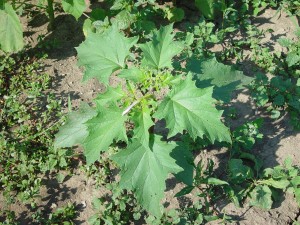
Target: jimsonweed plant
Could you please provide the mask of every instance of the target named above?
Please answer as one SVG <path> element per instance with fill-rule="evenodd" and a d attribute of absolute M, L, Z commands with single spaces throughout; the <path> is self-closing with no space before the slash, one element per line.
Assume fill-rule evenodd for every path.
<path fill-rule="evenodd" d="M 192 155 L 189 150 L 188 144 L 182 140 L 182 134 L 189 135 L 192 140 L 206 137 L 212 144 L 216 141 L 231 143 L 230 131 L 221 121 L 222 112 L 215 108 L 216 99 L 212 96 L 229 95 L 231 90 L 237 89 L 249 79 L 239 72 L 212 59 L 200 63 L 194 59 L 188 64 L 201 71 L 198 73 L 184 72 L 185 69 L 175 70 L 172 65 L 173 58 L 178 58 L 185 47 L 183 41 L 174 40 L 172 24 L 153 32 L 151 40 L 145 43 L 138 44 L 138 37 L 126 37 L 114 25 L 102 33 L 90 33 L 87 38 L 77 49 L 80 66 L 84 66 L 85 70 L 83 80 L 94 78 L 107 85 L 106 92 L 100 94 L 93 100 L 93 106 L 83 103 L 77 111 L 70 112 L 67 120 L 56 136 L 55 148 L 68 147 L 78 144 L 83 146 L 87 163 L 92 164 L 101 157 L 101 153 L 106 152 L 111 145 L 118 146 L 118 152 L 110 158 L 121 168 L 120 187 L 132 191 L 141 205 L 154 216 L 160 217 L 162 213 L 160 202 L 164 195 L 165 181 L 170 173 L 174 174 L 177 179 L 188 185 L 192 185 L 193 177 Z M 121 79 L 118 86 L 109 85 L 110 78 L 113 74 Z M 245 78 L 242 83 L 241 78 Z"/>

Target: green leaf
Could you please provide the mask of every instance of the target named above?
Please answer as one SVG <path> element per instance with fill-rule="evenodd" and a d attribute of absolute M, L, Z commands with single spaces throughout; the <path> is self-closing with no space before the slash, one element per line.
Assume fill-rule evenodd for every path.
<path fill-rule="evenodd" d="M 208 177 L 207 184 L 216 185 L 230 185 L 225 181 L 221 180 L 217 178 L 214 178 L 210 177 L 209 179 Z"/>
<path fill-rule="evenodd" d="M 124 30 L 130 27 L 130 25 L 134 22 L 134 18 L 133 15 L 128 12 L 128 10 L 124 10 L 120 12 L 119 12 L 112 21 L 112 23 L 116 25 L 118 28 L 119 29 Z"/>
<path fill-rule="evenodd" d="M 296 86 L 300 87 L 300 78 L 298 78 L 297 81 Z"/>
<path fill-rule="evenodd" d="M 99 20 L 104 20 L 107 15 L 107 11 L 101 8 L 97 8 L 93 9 L 91 13 L 91 17 L 94 21 Z"/>
<path fill-rule="evenodd" d="M 280 117 L 280 111 L 278 110 L 272 110 L 271 112 L 271 116 L 270 116 L 272 119 L 276 119 Z"/>
<path fill-rule="evenodd" d="M 111 86 L 107 87 L 107 88 L 106 92 L 99 94 L 95 99 L 96 104 L 100 106 L 109 106 L 109 105 L 117 103 L 117 101 L 122 99 L 122 98 L 126 96 L 126 93 L 122 90 L 122 86 L 120 84 L 117 88 L 109 87 Z"/>
<path fill-rule="evenodd" d="M 151 112 L 147 104 L 142 104 L 141 107 L 135 109 L 132 117 L 131 117 L 135 125 L 134 131 L 133 129 L 134 134 L 133 138 L 137 138 L 138 139 L 140 143 L 144 144 L 145 146 L 149 145 L 149 128 L 154 125 L 150 113 Z"/>
<path fill-rule="evenodd" d="M 238 184 L 241 183 L 247 179 L 252 178 L 253 178 L 253 173 L 250 167 L 244 165 L 242 160 L 240 159 L 231 159 L 229 162 L 229 167 L 230 179 L 234 182 Z"/>
<path fill-rule="evenodd" d="M 92 205 L 94 210 L 100 210 L 101 208 L 104 204 L 103 200 L 100 198 L 94 198 L 92 201 Z"/>
<path fill-rule="evenodd" d="M 109 9 L 112 10 L 120 10 L 125 8 L 128 3 L 126 4 L 127 1 L 125 0 L 115 0 L 111 8 Z"/>
<path fill-rule="evenodd" d="M 65 175 L 61 173 L 57 173 L 56 175 L 56 179 L 58 183 L 62 183 L 64 180 L 66 176 Z"/>
<path fill-rule="evenodd" d="M 14 52 L 18 51 L 22 49 L 24 45 L 23 40 L 23 36 L 22 27 L 19 19 L 17 15 L 12 6 L 7 3 L 6 3 L 2 9 L 0 9 L 0 48 L 5 52 Z"/>
<path fill-rule="evenodd" d="M 231 92 L 235 90 L 244 88 L 244 86 L 249 84 L 253 79 L 253 78 L 244 75 L 242 71 L 235 70 L 232 66 L 225 65 L 219 62 L 214 58 L 204 61 L 196 59 L 192 59 L 188 64 L 187 69 L 194 73 L 194 78 L 196 81 L 196 86 L 200 88 L 204 88 L 210 86 L 215 86 L 214 89 L 213 97 L 217 99 L 225 102 L 229 102 L 231 98 Z"/>
<path fill-rule="evenodd" d="M 146 146 L 135 139 L 133 141 L 126 149 L 113 156 L 113 160 L 121 167 L 121 177 L 120 184 L 122 188 L 133 190 L 139 203 L 154 216 L 160 217 L 162 213 L 160 209 L 161 207 L 160 202 L 164 195 L 164 191 L 166 187 L 165 181 L 169 173 L 177 173 L 183 169 L 177 165 L 175 161 L 170 155 L 177 145 L 173 142 L 168 143 L 160 141 L 161 137 L 159 136 L 153 136 L 150 143 L 150 146 Z"/>
<path fill-rule="evenodd" d="M 268 186 L 264 185 L 258 185 L 260 186 L 256 186 L 250 194 L 250 205 L 260 207 L 258 208 L 267 209 L 271 209 L 272 203 L 272 198 L 271 200 L 272 192 Z"/>
<path fill-rule="evenodd" d="M 280 38 L 276 41 L 283 47 L 290 47 L 291 46 L 293 42 L 289 39 L 285 38 Z"/>
<path fill-rule="evenodd" d="M 53 159 L 48 160 L 48 170 L 53 170 L 58 163 L 58 161 L 57 160 L 52 158 Z"/>
<path fill-rule="evenodd" d="M 88 133 L 87 128 L 85 124 L 85 122 L 89 120 L 97 114 L 96 111 L 87 104 L 86 103 L 82 103 L 79 108 L 78 111 L 72 112 L 69 113 L 66 121 L 64 125 L 60 127 L 59 132 L 55 135 L 55 139 L 54 144 L 55 148 L 70 147 L 71 147 L 77 144 L 82 144 L 85 138 L 87 137 Z"/>
<path fill-rule="evenodd" d="M 291 180 L 291 184 L 295 187 L 293 188 L 298 188 L 299 187 L 300 189 L 300 176 L 298 176 L 294 178 Z"/>
<path fill-rule="evenodd" d="M 176 194 L 175 195 L 174 197 L 180 197 L 190 193 L 195 187 L 193 186 L 187 186 L 185 187 Z"/>
<path fill-rule="evenodd" d="M 91 225 L 100 225 L 100 221 L 99 216 L 98 214 L 94 214 L 94 215 L 88 218 L 88 223 Z"/>
<path fill-rule="evenodd" d="M 147 66 L 151 68 L 157 69 L 166 68 L 164 67 L 171 68 L 172 66 L 172 58 L 176 55 L 182 51 L 183 47 L 182 43 L 177 41 L 173 41 L 174 35 L 172 33 L 173 29 L 171 24 L 165 27 L 161 27 L 158 31 L 154 32 L 153 37 L 151 41 L 140 45 L 141 50 L 142 48 L 143 54 L 142 65 Z"/>
<path fill-rule="evenodd" d="M 292 156 L 288 156 L 284 161 L 284 165 L 286 169 L 291 170 L 289 169 L 293 169 L 292 163 L 293 161 L 291 157 Z"/>
<path fill-rule="evenodd" d="M 256 157 L 256 156 L 250 153 L 244 152 L 240 153 L 240 154 L 239 158 L 243 159 L 247 159 L 253 161 L 255 165 L 254 166 L 254 170 L 257 172 L 259 172 L 263 165 L 263 163 L 261 159 Z"/>
<path fill-rule="evenodd" d="M 294 191 L 293 189 L 295 196 L 296 200 L 299 206 L 300 206 L 300 176 L 298 176 L 296 177 L 291 180 L 291 184 L 292 184 Z"/>
<path fill-rule="evenodd" d="M 214 19 L 217 14 L 226 7 L 225 2 L 224 0 L 195 0 L 195 4 L 197 8 L 198 8 L 203 15 L 209 19 Z"/>
<path fill-rule="evenodd" d="M 96 77 L 101 83 L 108 84 L 110 75 L 117 70 L 123 68 L 125 65 L 125 61 L 126 57 L 130 54 L 129 50 L 137 41 L 139 37 L 127 38 L 114 26 L 100 34 L 98 33 L 94 34 L 94 33 L 89 34 L 87 38 L 77 49 L 79 59 L 78 64 L 85 67 L 84 81 L 94 77 Z"/>
<path fill-rule="evenodd" d="M 93 23 L 91 19 L 87 18 L 87 20 L 86 18 L 83 24 L 83 29 L 82 27 L 84 35 L 86 38 L 89 34 L 94 32 L 94 28 L 92 23 Z"/>
<path fill-rule="evenodd" d="M 195 4 L 198 9 L 200 10 L 203 15 L 209 19 L 213 19 L 214 17 L 214 1 L 216 0 L 195 0 Z"/>
<path fill-rule="evenodd" d="M 286 61 L 287 61 L 289 67 L 293 66 L 297 64 L 299 65 L 300 59 L 300 54 L 296 52 L 289 52 L 287 55 Z"/>
<path fill-rule="evenodd" d="M 220 219 L 218 216 L 214 215 L 208 215 L 204 216 L 204 219 L 208 222 L 214 221 Z"/>
<path fill-rule="evenodd" d="M 117 141 L 122 140 L 127 142 L 127 138 L 125 126 L 125 122 L 128 116 L 122 116 L 122 109 L 121 109 L 114 105 L 113 105 L 108 108 L 100 106 L 97 106 L 98 112 L 97 116 L 86 122 L 87 127 L 89 134 L 85 140 L 83 144 L 85 149 L 84 154 L 86 156 L 87 164 L 91 164 L 100 158 L 100 152 L 106 151 L 115 139 Z"/>
<path fill-rule="evenodd" d="M 166 8 L 165 11 L 167 19 L 171 22 L 178 22 L 183 20 L 185 15 L 184 10 L 180 8 L 174 7 L 172 8 Z"/>
<path fill-rule="evenodd" d="M 187 32 L 186 34 L 185 43 L 188 47 L 189 46 L 193 44 L 194 40 L 194 33 Z"/>
<path fill-rule="evenodd" d="M 290 183 L 289 181 L 285 179 L 279 180 L 275 180 L 271 178 L 272 179 L 264 180 L 260 181 L 259 183 L 274 187 L 275 188 L 284 190 L 288 187 Z"/>
<path fill-rule="evenodd" d="M 85 0 L 62 0 L 62 5 L 63 9 L 66 13 L 70 13 L 72 15 L 78 20 L 78 19 L 83 13 L 86 9 L 87 6 L 86 5 Z"/>
<path fill-rule="evenodd" d="M 298 205 L 300 208 L 300 188 L 298 188 L 294 190 L 295 197 Z"/>
<path fill-rule="evenodd" d="M 152 21 L 145 20 L 141 19 L 137 20 L 134 24 L 134 25 L 136 28 L 137 32 L 139 32 L 144 35 L 148 35 L 151 32 L 156 29 L 156 26 L 154 22 Z"/>
<path fill-rule="evenodd" d="M 197 89 L 194 82 L 190 78 L 189 76 L 179 84 L 169 93 L 158 107 L 157 111 L 154 115 L 155 118 L 160 119 L 165 119 L 167 128 L 169 129 L 168 137 L 172 137 L 178 133 L 183 133 L 183 130 L 187 130 L 189 134 L 194 140 L 198 137 L 203 137 L 204 133 L 213 144 L 215 140 L 222 141 L 231 142 L 230 132 L 226 126 L 221 121 L 222 111 L 218 111 L 213 105 L 215 100 L 212 97 L 213 88 Z"/>
<path fill-rule="evenodd" d="M 202 224 L 204 219 L 203 216 L 203 214 L 199 213 L 197 216 L 196 221 L 195 219 L 195 224 Z"/>
<path fill-rule="evenodd" d="M 124 69 L 117 75 L 121 78 L 125 78 L 124 79 L 133 81 L 134 82 L 141 82 L 145 77 L 142 71 L 139 69 L 135 67 L 128 69 Z"/>
<path fill-rule="evenodd" d="M 261 13 L 261 8 L 255 8 L 253 11 L 253 15 L 256 16 L 257 16 L 260 11 Z"/>

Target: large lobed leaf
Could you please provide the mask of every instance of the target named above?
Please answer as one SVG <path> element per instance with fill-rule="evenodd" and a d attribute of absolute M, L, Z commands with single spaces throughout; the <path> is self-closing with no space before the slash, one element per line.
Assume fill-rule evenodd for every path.
<path fill-rule="evenodd" d="M 177 165 L 175 160 L 170 155 L 177 146 L 176 143 L 172 142 L 168 143 L 160 141 L 161 137 L 153 135 L 149 146 L 141 143 L 138 139 L 134 139 L 132 143 L 124 150 L 115 155 L 113 159 L 121 168 L 121 177 L 120 184 L 122 188 L 133 190 L 140 204 L 152 214 L 156 216 L 161 216 L 161 207 L 160 202 L 164 195 L 164 191 L 166 187 L 165 181 L 169 173 L 175 173 L 179 172 L 183 169 Z"/>
<path fill-rule="evenodd" d="M 167 128 L 169 129 L 168 137 L 172 137 L 178 133 L 183 133 L 183 130 L 187 130 L 193 139 L 206 135 L 212 143 L 216 140 L 221 141 L 231 142 L 231 139 L 229 130 L 221 121 L 222 111 L 218 111 L 214 106 L 215 99 L 212 98 L 212 94 L 213 88 L 211 87 L 202 89 L 198 89 L 195 85 L 195 82 L 190 79 L 190 75 L 178 85 L 176 87 L 168 94 L 159 106 L 157 111 L 154 115 L 155 118 L 160 119 L 165 119 Z"/>
<path fill-rule="evenodd" d="M 1 49 L 6 52 L 14 52 L 18 51 L 22 49 L 24 45 L 23 40 L 23 33 L 21 24 L 19 19 L 17 15 L 12 6 L 7 3 L 6 4 L 5 3 L 1 9 L 0 7 L 0 49 Z"/>
<path fill-rule="evenodd" d="M 240 89 L 249 84 L 253 79 L 253 78 L 244 75 L 242 71 L 235 70 L 232 66 L 225 65 L 219 62 L 214 58 L 204 61 L 193 59 L 189 62 L 187 67 L 189 71 L 193 72 L 197 87 L 202 88 L 206 88 L 204 87 L 215 85 L 214 90 L 213 97 L 217 99 L 217 100 L 221 100 L 225 102 L 229 102 L 231 98 L 231 92 L 235 90 Z"/>
<path fill-rule="evenodd" d="M 86 9 L 87 8 L 85 0 L 62 0 L 62 6 L 65 12 L 70 13 L 72 15 L 78 20 L 78 19 L 83 13 Z"/>
<path fill-rule="evenodd" d="M 86 157 L 87 163 L 90 164 L 94 162 L 99 159 L 100 152 L 106 151 L 115 139 L 117 141 L 122 140 L 127 142 L 127 137 L 126 133 L 125 122 L 128 116 L 122 116 L 122 109 L 121 109 L 115 105 L 111 105 L 109 108 L 98 106 L 97 107 L 98 114 L 95 117 L 88 121 L 86 123 L 89 134 L 86 138 L 83 144 L 85 150 L 84 153 Z"/>
<path fill-rule="evenodd" d="M 76 48 L 78 53 L 78 64 L 85 67 L 85 71 L 83 79 L 86 80 L 95 77 L 101 82 L 108 84 L 109 80 L 109 76 L 115 71 L 124 67 L 125 65 L 125 60 L 129 53 L 130 48 L 137 42 L 138 38 L 139 37 L 127 38 L 114 26 L 103 33 L 93 33 L 89 34 L 87 38 L 80 46 Z"/>
<path fill-rule="evenodd" d="M 173 40 L 174 36 L 173 32 L 172 24 L 169 25 L 161 28 L 155 32 L 151 41 L 140 45 L 140 47 L 143 51 L 143 55 L 142 64 L 151 68 L 160 69 L 166 67 L 172 67 L 172 59 L 176 54 L 180 53 L 183 48 L 182 42 L 175 41 Z"/>
<path fill-rule="evenodd" d="M 71 147 L 77 144 L 82 144 L 85 138 L 87 137 L 88 133 L 85 123 L 87 121 L 93 117 L 97 114 L 95 110 L 96 109 L 94 109 L 90 107 L 86 103 L 82 103 L 78 111 L 72 112 L 71 111 L 68 115 L 67 120 L 63 126 L 61 126 L 59 131 L 55 136 L 55 140 L 54 145 L 56 148 L 67 147 Z"/>

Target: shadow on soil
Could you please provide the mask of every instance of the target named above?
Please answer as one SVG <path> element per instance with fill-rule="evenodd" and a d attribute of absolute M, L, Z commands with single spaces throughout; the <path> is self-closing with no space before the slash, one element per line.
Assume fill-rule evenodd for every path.
<path fill-rule="evenodd" d="M 84 41 L 84 35 L 82 29 L 83 23 L 83 19 L 76 20 L 73 16 L 69 15 L 58 15 L 55 19 L 54 23 L 55 27 L 40 43 L 34 50 L 35 51 L 39 52 L 40 48 L 48 54 L 48 58 L 60 60 L 76 55 L 75 47 L 78 47 L 80 43 Z"/>

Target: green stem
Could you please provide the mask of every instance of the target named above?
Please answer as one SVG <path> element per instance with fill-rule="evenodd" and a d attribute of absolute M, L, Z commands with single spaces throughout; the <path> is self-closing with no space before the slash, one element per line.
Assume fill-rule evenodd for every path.
<path fill-rule="evenodd" d="M 205 207 L 206 214 L 209 214 L 210 210 L 210 200 L 209 202 L 210 196 L 209 198 L 210 194 L 210 191 L 208 187 L 208 184 L 206 188 L 207 192 L 207 194 L 205 197 L 204 195 Z"/>
<path fill-rule="evenodd" d="M 49 26 L 52 31 L 54 28 L 54 13 L 53 0 L 47 0 L 48 5 L 47 7 L 47 11 L 49 18 Z"/>

